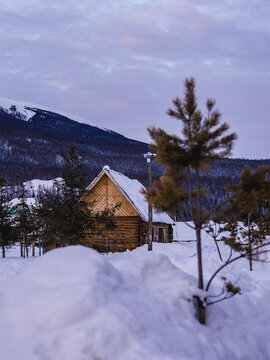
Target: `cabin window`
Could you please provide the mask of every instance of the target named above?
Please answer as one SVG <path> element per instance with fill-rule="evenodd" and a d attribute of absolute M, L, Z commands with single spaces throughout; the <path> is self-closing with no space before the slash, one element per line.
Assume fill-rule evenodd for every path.
<path fill-rule="evenodd" d="M 164 243 L 166 240 L 165 233 L 166 235 L 166 229 L 164 228 L 158 228 L 158 242 L 160 242 Z"/>

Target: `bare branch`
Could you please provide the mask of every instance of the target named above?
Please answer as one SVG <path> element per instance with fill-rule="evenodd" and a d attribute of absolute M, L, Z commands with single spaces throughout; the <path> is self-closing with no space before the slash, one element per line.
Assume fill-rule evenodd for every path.
<path fill-rule="evenodd" d="M 228 265 L 235 261 L 245 257 L 249 256 L 250 252 L 250 251 L 247 251 L 228 261 L 218 268 L 211 277 L 207 284 L 205 291 L 208 291 L 213 280 L 220 271 Z M 256 250 L 257 250 L 268 245 L 270 245 L 270 241 L 266 243 L 265 243 L 253 248 L 251 251 L 252 255 Z M 259 253 L 261 254 L 266 253 L 270 251 L 270 249 L 268 250 L 266 250 Z"/>

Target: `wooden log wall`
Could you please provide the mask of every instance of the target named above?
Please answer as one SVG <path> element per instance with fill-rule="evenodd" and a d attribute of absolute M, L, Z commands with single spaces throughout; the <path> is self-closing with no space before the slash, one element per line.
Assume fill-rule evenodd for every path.
<path fill-rule="evenodd" d="M 85 236 L 81 241 L 82 246 L 83 245 L 92 247 L 102 252 L 114 252 L 119 251 L 132 250 L 137 247 L 143 244 L 145 240 L 145 227 L 142 221 L 139 216 L 132 217 L 115 217 L 115 222 L 116 228 L 112 230 L 106 231 L 100 228 L 101 233 L 86 231 Z"/>
<path fill-rule="evenodd" d="M 138 213 L 130 202 L 129 202 L 124 194 L 106 174 L 104 174 L 91 190 L 84 198 L 84 202 L 92 203 L 94 200 L 94 204 L 91 208 L 92 212 L 97 212 L 102 211 L 109 208 L 113 208 L 116 204 L 121 203 L 121 207 L 116 211 L 115 216 L 138 216 Z"/>

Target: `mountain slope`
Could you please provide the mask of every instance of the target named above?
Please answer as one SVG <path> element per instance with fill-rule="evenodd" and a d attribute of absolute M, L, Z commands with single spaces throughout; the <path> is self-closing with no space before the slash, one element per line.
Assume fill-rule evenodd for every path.
<path fill-rule="evenodd" d="M 142 154 L 148 151 L 148 144 L 127 138 L 115 132 L 97 127 L 86 120 L 63 112 L 44 107 L 15 101 L 8 99 L 0 98 L 0 168 L 11 185 L 36 178 L 43 179 L 50 179 L 60 176 L 63 165 L 59 153 L 68 151 L 71 143 L 75 144 L 80 155 L 84 157 L 89 177 L 89 182 L 97 175 L 105 164 L 118 171 L 132 178 L 136 178 L 145 185 L 147 184 L 147 166 Z M 225 184 L 237 182 L 244 165 L 248 165 L 255 169 L 259 166 L 266 164 L 270 165 L 270 160 L 227 159 L 213 164 L 211 172 L 203 175 L 202 184 L 208 191 L 209 195 L 206 201 L 208 205 L 216 201 L 222 201 L 225 197 Z M 162 174 L 163 168 L 153 161 L 152 169 L 153 179 L 158 178 Z"/>
<path fill-rule="evenodd" d="M 105 163 L 113 168 L 135 178 L 139 168 L 146 167 L 142 154 L 148 150 L 147 144 L 127 138 L 115 132 L 76 121 L 58 113 L 30 106 L 14 103 L 8 108 L 0 102 L 0 166 L 4 171 L 5 175 L 12 184 L 38 177 L 47 179 L 58 176 L 61 172 L 62 163 L 58 153 L 67 151 L 71 143 L 75 143 L 79 152 L 85 159 L 86 165 L 89 171 L 89 179 L 98 173 Z"/>
<path fill-rule="evenodd" d="M 0 108 L 1 108 L 10 114 L 17 116 L 20 119 L 27 121 L 31 119 L 35 113 L 35 111 L 31 111 L 31 108 L 46 111 L 51 113 L 55 113 L 64 117 L 69 118 L 77 122 L 86 124 L 97 127 L 98 126 L 89 120 L 73 114 L 57 109 L 57 110 L 47 106 L 39 105 L 27 102 L 25 102 L 4 97 L 0 97 Z M 107 129 L 102 129 L 105 130 Z"/>

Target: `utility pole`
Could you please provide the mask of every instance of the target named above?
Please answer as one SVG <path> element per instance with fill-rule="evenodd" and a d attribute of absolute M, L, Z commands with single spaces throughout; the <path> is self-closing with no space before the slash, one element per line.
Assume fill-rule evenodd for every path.
<path fill-rule="evenodd" d="M 153 214 L 152 205 L 151 201 L 148 200 L 148 251 L 152 251 L 152 220 Z M 151 159 L 153 159 L 156 155 L 156 154 L 149 152 L 145 154 L 142 155 L 147 159 L 148 175 L 148 190 L 150 189 L 152 185 L 151 172 Z"/>

